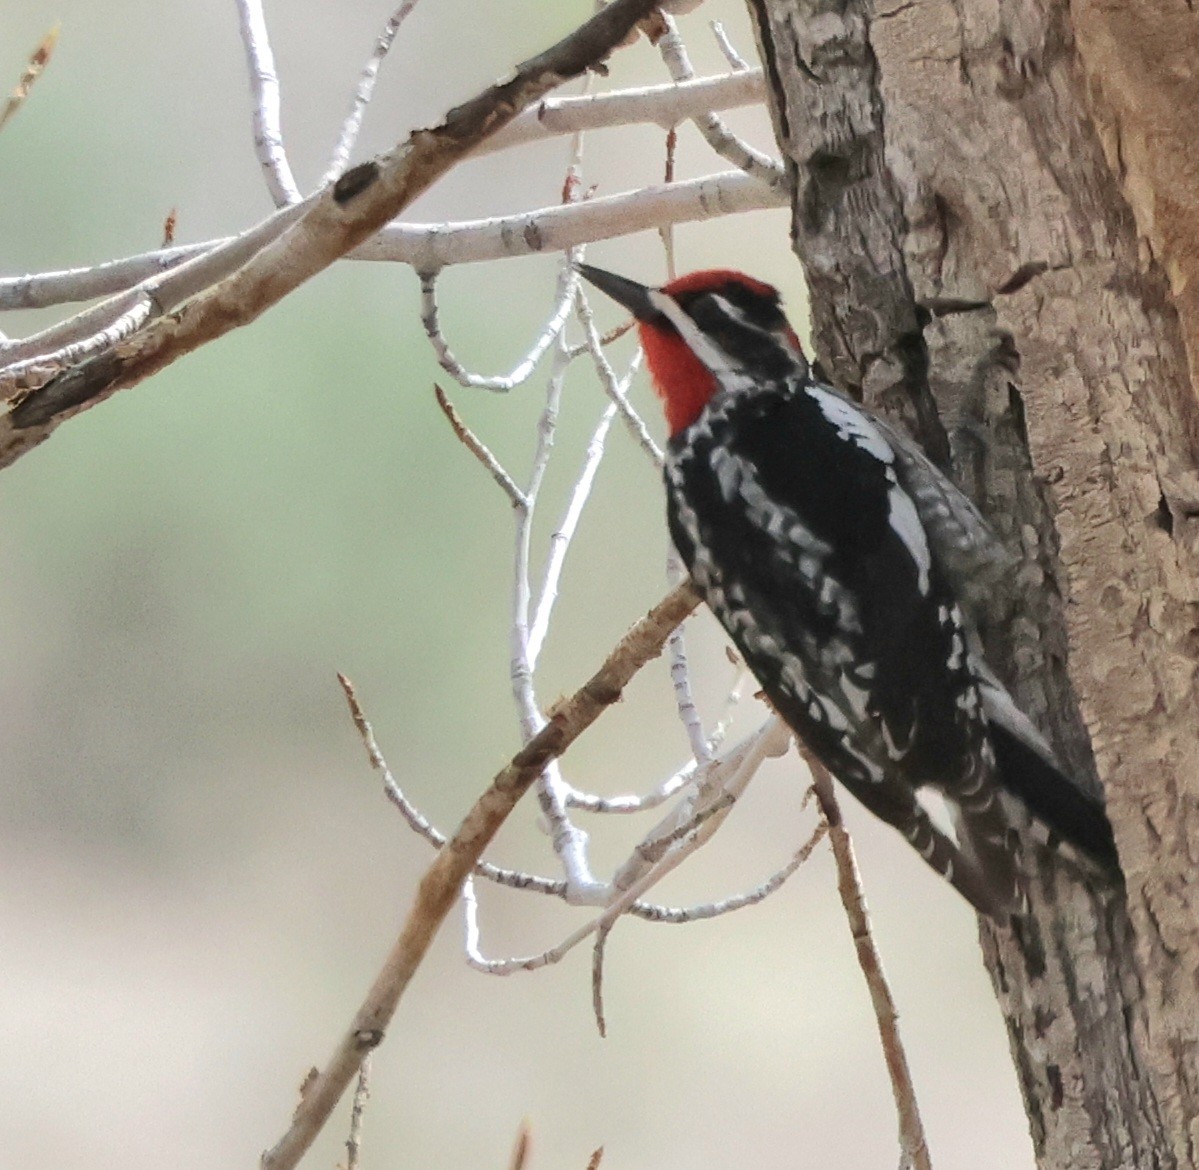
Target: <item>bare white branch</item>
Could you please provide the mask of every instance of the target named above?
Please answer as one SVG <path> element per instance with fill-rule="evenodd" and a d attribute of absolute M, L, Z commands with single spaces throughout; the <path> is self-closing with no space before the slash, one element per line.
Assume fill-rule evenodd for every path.
<path fill-rule="evenodd" d="M 472 373 L 454 355 L 440 328 L 440 317 L 436 294 L 437 272 L 425 272 L 420 276 L 421 298 L 421 323 L 437 357 L 439 365 L 463 387 L 483 389 L 496 392 L 507 392 L 528 380 L 544 355 L 559 336 L 569 316 L 578 285 L 578 276 L 571 267 L 565 265 L 559 279 L 554 308 L 551 316 L 527 353 L 507 376 L 489 376 Z"/>
<path fill-rule="evenodd" d="M 610 797 L 604 797 L 572 789 L 568 795 L 568 806 L 587 812 L 598 814 L 628 814 L 641 812 L 660 806 L 693 781 L 698 766 L 693 759 L 652 790 L 642 795 L 632 794 Z"/>
<path fill-rule="evenodd" d="M 372 97 L 380 69 L 404 21 L 417 4 L 419 0 L 404 0 L 391 16 L 378 37 L 371 55 L 361 72 L 350 111 L 342 126 L 327 169 L 321 184 L 333 182 L 344 170 L 357 139 L 366 110 Z"/>
<path fill-rule="evenodd" d="M 765 184 L 781 189 L 785 182 L 785 173 L 781 164 L 753 147 L 733 133 L 715 113 L 703 112 L 691 119 L 704 138 L 716 153 Z M 659 39 L 657 47 L 675 83 L 687 82 L 694 78 L 694 71 L 675 22 L 670 16 L 664 16 L 668 31 Z"/>
<path fill-rule="evenodd" d="M 551 534 L 550 544 L 535 612 L 528 637 L 527 650 L 530 667 L 535 668 L 547 633 L 554 605 L 557 599 L 560 579 L 567 552 L 592 489 L 612 420 L 616 413 L 616 404 L 610 404 L 603 413 L 588 443 L 580 473 L 572 490 L 565 513 L 557 529 Z"/>
<path fill-rule="evenodd" d="M 666 129 L 714 111 L 756 104 L 764 99 L 765 87 L 762 70 L 755 69 L 661 85 L 649 86 L 579 97 L 547 98 L 540 105 L 525 112 L 484 144 L 476 156 L 569 133 L 641 123 L 651 123 Z"/>
<path fill-rule="evenodd" d="M 707 764 L 711 758 L 707 740 L 692 692 L 684 636 L 684 626 L 680 625 L 672 634 L 668 642 L 671 675 L 679 717 L 685 728 L 694 758 L 699 765 Z"/>
<path fill-rule="evenodd" d="M 435 224 L 391 224 L 373 238 L 347 254 L 353 259 L 407 263 L 424 272 L 455 265 L 547 253 L 658 228 L 661 224 L 676 224 L 785 206 L 787 196 L 740 171 L 728 171 L 700 178 L 597 197 L 582 203 L 551 206 L 509 216 Z M 120 292 L 176 266 L 222 249 L 252 241 L 259 247 L 289 226 L 300 204 L 293 206 L 243 235 L 145 253 L 89 267 L 0 278 L 0 310 L 46 307 Z M 229 253 L 220 252 L 223 264 Z"/>
<path fill-rule="evenodd" d="M 464 884 L 462 892 L 464 919 L 464 949 L 467 961 L 470 966 L 486 974 L 497 975 L 508 975 L 520 970 L 531 971 L 556 963 L 581 939 L 567 945 L 561 944 L 540 954 L 517 958 L 488 959 L 482 955 L 477 901 L 473 881 L 468 879 Z"/>
<path fill-rule="evenodd" d="M 587 295 L 580 289 L 577 301 L 577 314 L 585 332 L 587 351 L 591 357 L 605 392 L 616 406 L 634 439 L 649 456 L 656 466 L 661 467 L 664 461 L 663 453 L 651 436 L 645 423 L 629 402 L 627 396 L 628 380 L 623 381 L 617 377 L 603 350 L 602 340 L 594 323 L 594 317 Z"/>
<path fill-rule="evenodd" d="M 449 265 L 556 252 L 606 239 L 657 229 L 663 224 L 675 224 L 786 205 L 786 194 L 742 172 L 732 171 L 665 185 L 650 186 L 610 196 L 598 196 L 581 203 L 558 204 L 515 215 L 437 225 L 392 224 L 351 254 L 361 259 L 402 261 L 422 271 L 433 271 Z"/>
<path fill-rule="evenodd" d="M 690 674 L 685 642 L 685 623 L 681 623 L 667 642 L 671 665 L 671 675 L 679 717 L 687 734 L 693 757 L 699 766 L 706 765 L 711 759 L 713 746 L 705 735 L 702 722 L 692 694 Z M 686 579 L 687 571 L 676 550 L 672 546 L 667 555 L 667 578 L 673 585 Z"/>
<path fill-rule="evenodd" d="M 634 903 L 629 912 L 642 920 L 666 924 L 678 924 L 711 919 L 760 903 L 780 888 L 807 860 L 828 831 L 827 823 L 823 819 L 818 822 L 810 836 L 783 867 L 761 884 L 752 890 L 712 903 L 680 908 L 655 906 L 642 902 Z"/>
<path fill-rule="evenodd" d="M 0 311 L 50 307 L 58 304 L 87 300 L 118 293 L 228 242 L 232 236 L 202 243 L 171 247 L 105 262 L 92 266 L 0 278 Z"/>
<path fill-rule="evenodd" d="M 254 108 L 253 119 L 255 151 L 263 170 L 269 192 L 277 207 L 297 202 L 302 198 L 289 164 L 282 137 L 280 87 L 261 0 L 236 0 L 241 34 L 247 57 Z"/>
<path fill-rule="evenodd" d="M 728 36 L 722 22 L 715 20 L 710 22 L 710 27 L 721 50 L 734 72 L 733 76 L 748 76 L 757 71 L 753 69 L 748 61 L 740 55 Z M 718 107 L 710 106 L 708 112 L 714 112 Z"/>
<path fill-rule="evenodd" d="M 540 417 L 532 466 L 524 491 L 526 506 L 517 509 L 511 635 L 511 684 L 524 738 L 527 742 L 547 724 L 536 699 L 529 648 L 531 615 L 530 556 L 533 519 L 554 443 L 565 377 L 571 360 L 559 334 L 550 371 L 545 404 Z M 537 785 L 537 799 L 549 826 L 553 847 L 566 875 L 569 901 L 591 904 L 603 901 L 605 887 L 591 873 L 587 855 L 587 834 L 572 824 L 566 810 L 566 793 L 570 787 L 563 781 L 556 759 L 546 767 Z"/>
<path fill-rule="evenodd" d="M 603 797 L 574 789 L 568 795 L 569 807 L 596 814 L 629 814 L 642 812 L 660 806 L 694 781 L 700 769 L 699 762 L 694 758 L 653 789 L 643 794 L 629 794 L 612 797 Z M 732 716 L 741 699 L 745 681 L 749 676 L 743 664 L 738 663 L 733 682 L 728 693 L 720 719 L 705 743 L 703 755 L 706 769 L 722 745 L 732 721 Z"/>
<path fill-rule="evenodd" d="M 280 210 L 237 236 L 217 241 L 215 246 L 189 250 L 178 258 L 177 266 L 164 271 L 154 263 L 152 274 L 129 290 L 35 334 L 10 343 L 0 351 L 0 358 L 11 362 L 38 355 L 95 334 L 131 309 L 143 298 L 151 300 L 160 314 L 171 312 L 190 296 L 228 276 L 276 239 L 301 217 L 314 199 L 310 199 Z M 29 278 L 13 278 L 18 285 Z M 57 279 L 72 274 L 50 274 Z M 0 303 L 5 282 L 0 281 Z M 157 254 L 148 254 L 152 263 Z"/>
<path fill-rule="evenodd" d="M 31 368 L 48 368 L 66 366 L 89 355 L 106 349 L 132 334 L 148 320 L 154 308 L 153 302 L 148 298 L 138 298 L 109 324 L 89 335 L 70 342 L 57 349 L 41 350 L 35 355 L 20 361 L 11 361 L 2 368 L 3 384 L 19 378 Z"/>

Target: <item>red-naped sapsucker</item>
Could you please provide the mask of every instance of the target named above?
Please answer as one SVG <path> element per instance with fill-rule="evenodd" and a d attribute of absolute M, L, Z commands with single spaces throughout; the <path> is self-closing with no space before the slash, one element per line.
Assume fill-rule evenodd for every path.
<path fill-rule="evenodd" d="M 654 289 L 584 264 L 580 274 L 633 313 L 670 432 L 665 469 L 670 534 L 699 589 L 778 712 L 804 744 L 860 802 L 899 832 L 982 913 L 1003 923 L 1022 903 L 1020 804 L 1055 837 L 1079 848 L 1107 869 L 1117 866 L 1112 832 L 1099 801 L 1064 775 L 1044 739 L 986 665 L 971 615 L 1005 555 L 975 507 L 908 438 L 831 386 L 815 380 L 774 288 L 734 271 L 701 271 Z M 952 830 L 940 830 L 921 801 L 923 789 L 939 791 L 952 814 Z"/>

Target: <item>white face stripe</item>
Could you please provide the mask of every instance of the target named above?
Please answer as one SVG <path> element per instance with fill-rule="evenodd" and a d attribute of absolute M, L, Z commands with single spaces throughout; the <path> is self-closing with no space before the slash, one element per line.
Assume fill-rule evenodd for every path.
<path fill-rule="evenodd" d="M 718 377 L 736 372 L 737 368 L 728 357 L 696 324 L 672 297 L 656 289 L 650 289 L 648 295 L 649 303 L 671 322 L 686 344 L 709 371 Z"/>
<path fill-rule="evenodd" d="M 658 289 L 650 289 L 648 298 L 652 306 L 670 321 L 688 346 L 706 368 L 720 380 L 727 381 L 730 375 L 746 376 L 742 364 L 732 358 L 704 332 L 673 298 Z M 780 331 L 775 331 L 753 322 L 742 309 L 717 292 L 705 294 L 731 322 L 761 339 L 762 344 L 774 345 L 785 351 L 790 358 L 806 362 L 802 351 L 793 338 Z"/>
<path fill-rule="evenodd" d="M 710 293 L 711 299 L 720 306 L 721 310 L 728 316 L 742 326 L 759 334 L 769 334 L 769 331 L 750 321 L 742 310 L 718 293 Z"/>

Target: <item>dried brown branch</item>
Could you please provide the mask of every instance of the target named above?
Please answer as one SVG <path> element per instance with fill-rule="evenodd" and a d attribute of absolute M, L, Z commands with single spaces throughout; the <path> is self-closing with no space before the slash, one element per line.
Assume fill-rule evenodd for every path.
<path fill-rule="evenodd" d="M 55 24 L 46 34 L 31 56 L 25 70 L 0 113 L 0 128 L 1 130 L 23 105 L 33 85 L 41 74 L 51 58 L 60 33 L 60 25 Z"/>
<path fill-rule="evenodd" d="M 147 378 L 191 351 L 254 319 L 316 273 L 370 237 L 490 135 L 563 81 L 579 75 L 603 59 L 631 28 L 653 8 L 653 0 L 615 0 L 556 45 L 518 67 L 511 78 L 493 86 L 451 111 L 440 126 L 417 131 L 387 154 L 348 170 L 338 181 L 295 207 L 302 209 L 291 226 L 220 283 L 199 293 L 171 314 L 156 319 L 108 351 L 90 357 L 20 397 L 0 423 L 0 467 L 6 466 L 49 436 L 62 421 Z"/>
<path fill-rule="evenodd" d="M 490 450 L 465 423 L 448 397 L 439 385 L 434 384 L 434 391 L 437 402 L 455 435 L 488 472 L 505 493 L 514 507 L 526 507 L 528 502 L 525 495 Z"/>
<path fill-rule="evenodd" d="M 423 876 L 405 924 L 383 966 L 325 1068 L 307 1083 L 290 1126 L 279 1142 L 262 1156 L 262 1170 L 292 1170 L 315 1139 L 368 1053 L 381 1043 L 402 995 L 483 852 L 521 797 L 543 772 L 609 706 L 618 701 L 624 688 L 643 665 L 661 653 L 670 632 L 697 607 L 700 599 L 688 583 L 674 589 L 626 634 L 592 678 L 556 709 L 547 725 L 498 773 Z"/>
<path fill-rule="evenodd" d="M 898 1114 L 902 1165 L 913 1170 L 931 1170 L 931 1163 L 911 1076 L 899 1031 L 897 1011 L 873 937 L 851 839 L 844 825 L 830 774 L 813 756 L 804 753 L 812 775 L 817 801 L 827 825 L 838 876 L 838 887 L 856 949 L 858 960 L 869 990 Z"/>
<path fill-rule="evenodd" d="M 528 1119 L 523 1119 L 519 1127 L 509 1165 L 510 1170 L 526 1170 L 528 1163 L 531 1145 L 531 1129 Z"/>

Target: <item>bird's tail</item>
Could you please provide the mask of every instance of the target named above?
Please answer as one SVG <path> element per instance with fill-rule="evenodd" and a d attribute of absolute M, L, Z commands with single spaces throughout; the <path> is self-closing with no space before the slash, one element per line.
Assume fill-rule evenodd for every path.
<path fill-rule="evenodd" d="M 1119 864 L 1113 833 L 1100 798 L 1085 790 L 1066 775 L 1047 743 L 997 680 L 985 678 L 980 685 L 980 694 L 987 719 L 999 777 L 1004 788 L 1018 797 L 1034 817 L 1046 827 L 1056 843 L 1065 843 L 1080 851 L 1103 869 L 1118 873 Z"/>

